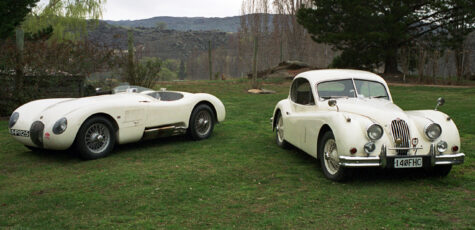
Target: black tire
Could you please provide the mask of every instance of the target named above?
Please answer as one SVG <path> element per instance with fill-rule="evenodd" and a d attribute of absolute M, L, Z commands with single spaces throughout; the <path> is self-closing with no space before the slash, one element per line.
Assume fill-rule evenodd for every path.
<path fill-rule="evenodd" d="M 204 104 L 200 104 L 194 109 L 191 115 L 189 125 L 188 132 L 190 136 L 193 140 L 201 140 L 206 139 L 211 136 L 214 128 L 215 120 L 215 116 L 213 111 L 208 105 Z"/>
<path fill-rule="evenodd" d="M 281 113 L 279 112 L 278 112 L 275 117 L 275 137 L 277 145 L 282 148 L 287 149 L 291 146 L 290 145 L 285 139 L 284 130 L 284 125 Z"/>
<path fill-rule="evenodd" d="M 452 168 L 452 165 L 437 165 L 427 170 L 427 172 L 430 176 L 435 177 L 446 177 L 450 172 Z"/>
<path fill-rule="evenodd" d="M 113 149 L 115 145 L 116 139 L 115 131 L 114 127 L 110 121 L 106 118 L 101 116 L 96 116 L 91 118 L 90 118 L 83 123 L 77 134 L 75 142 L 75 149 L 81 158 L 87 160 L 91 160 L 101 158 L 107 156 Z"/>
<path fill-rule="evenodd" d="M 44 149 L 39 148 L 26 145 L 23 145 L 31 151 L 34 152 L 39 152 L 43 150 Z"/>
<path fill-rule="evenodd" d="M 318 157 L 320 160 L 321 167 L 326 178 L 335 181 L 343 181 L 348 179 L 349 169 L 343 167 L 338 164 L 338 150 L 336 145 L 335 138 L 332 131 L 326 131 L 323 135 L 319 142 L 318 146 Z M 324 151 L 327 151 L 330 150 L 328 154 Z"/>

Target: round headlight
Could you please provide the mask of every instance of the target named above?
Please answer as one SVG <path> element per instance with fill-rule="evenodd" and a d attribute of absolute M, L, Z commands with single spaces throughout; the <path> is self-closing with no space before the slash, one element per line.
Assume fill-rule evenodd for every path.
<path fill-rule="evenodd" d="M 437 147 L 438 152 L 441 153 L 445 152 L 447 150 L 448 146 L 447 142 L 443 141 L 439 141 L 441 142 L 438 142 Z"/>
<path fill-rule="evenodd" d="M 380 125 L 376 124 L 371 124 L 367 129 L 367 135 L 370 140 L 377 140 L 381 138 L 383 134 L 383 129 Z"/>
<path fill-rule="evenodd" d="M 53 129 L 53 133 L 58 135 L 62 133 L 66 130 L 67 126 L 67 119 L 63 117 L 63 118 L 60 119 L 54 124 Z"/>
<path fill-rule="evenodd" d="M 440 125 L 435 123 L 427 124 L 424 130 L 425 135 L 431 140 L 434 140 L 440 137 L 442 130 Z"/>
<path fill-rule="evenodd" d="M 15 125 L 19 118 L 19 114 L 18 112 L 14 112 L 11 116 L 9 120 L 9 128 L 11 128 Z"/>

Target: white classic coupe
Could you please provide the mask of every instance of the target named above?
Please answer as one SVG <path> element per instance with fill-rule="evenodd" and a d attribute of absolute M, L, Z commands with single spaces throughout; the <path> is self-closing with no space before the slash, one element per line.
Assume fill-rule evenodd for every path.
<path fill-rule="evenodd" d="M 276 143 L 282 147 L 287 147 L 289 143 L 320 160 L 323 172 L 328 179 L 338 181 L 344 180 L 348 176 L 350 168 L 366 167 L 399 168 L 424 168 L 433 175 L 442 176 L 448 175 L 453 165 L 463 164 L 465 155 L 460 152 L 460 139 L 458 130 L 451 117 L 437 110 L 438 106 L 444 103 L 443 97 L 439 99 L 435 110 L 404 111 L 394 104 L 386 82 L 382 78 L 375 74 L 363 71 L 351 70 L 316 70 L 302 73 L 295 77 L 291 86 L 289 97 L 281 101 L 276 105 L 272 119 L 272 127 L 276 134 Z"/>
<path fill-rule="evenodd" d="M 207 138 L 211 135 L 215 124 L 225 119 L 225 108 L 222 102 L 213 95 L 201 93 L 174 92 L 165 90 L 157 91 L 135 86 L 122 86 L 114 89 L 114 94 L 79 98 L 45 99 L 30 102 L 16 109 L 11 116 L 9 122 L 9 133 L 18 141 L 33 150 L 38 149 L 65 150 L 73 147 L 83 159 L 95 159 L 103 157 L 110 153 L 116 144 L 122 144 L 136 142 L 142 140 L 184 134 L 188 133 L 195 141 Z"/>

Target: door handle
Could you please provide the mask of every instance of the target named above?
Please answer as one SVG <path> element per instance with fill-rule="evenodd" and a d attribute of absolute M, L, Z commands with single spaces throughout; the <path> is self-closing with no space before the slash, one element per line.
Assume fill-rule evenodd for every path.
<path fill-rule="evenodd" d="M 138 101 L 141 103 L 150 103 L 150 101 Z"/>

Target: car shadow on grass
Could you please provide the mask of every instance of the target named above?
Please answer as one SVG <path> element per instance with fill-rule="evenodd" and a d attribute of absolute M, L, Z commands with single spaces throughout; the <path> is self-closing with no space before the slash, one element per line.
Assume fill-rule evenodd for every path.
<path fill-rule="evenodd" d="M 138 142 L 127 144 L 121 145 L 117 145 L 114 149 L 111 155 L 120 155 L 124 153 L 135 151 L 142 151 L 147 149 L 164 147 L 169 145 L 173 145 L 191 142 L 193 142 L 192 138 L 191 140 L 187 135 L 181 135 L 177 136 L 167 137 L 157 139 L 147 140 L 143 140 Z"/>
<path fill-rule="evenodd" d="M 362 182 L 387 181 L 413 181 L 426 180 L 432 178 L 437 178 L 430 175 L 427 171 L 422 168 L 406 169 L 393 169 L 371 168 L 359 168 L 357 169 L 353 169 L 350 177 L 349 178 L 348 182 L 353 182 L 357 183 Z"/>
<path fill-rule="evenodd" d="M 64 151 L 52 150 L 40 149 L 32 150 L 25 148 L 25 152 L 24 150 L 23 155 L 29 158 L 37 158 L 34 160 L 39 161 L 45 162 L 60 163 L 76 163 L 81 161 L 81 160 L 77 154 L 71 149 L 65 150 Z"/>
<path fill-rule="evenodd" d="M 372 168 L 353 168 L 348 171 L 350 171 L 347 180 L 343 181 L 342 183 L 350 184 L 355 183 L 378 182 L 397 181 L 401 182 L 406 181 L 421 181 L 429 179 L 434 179 L 441 178 L 430 175 L 427 171 L 422 168 L 404 169 L 385 169 L 377 167 Z M 311 162 L 315 164 L 315 169 L 319 171 L 318 174 L 314 175 L 324 178 L 325 177 L 321 167 L 320 160 L 313 157 L 309 155 L 305 152 L 291 145 L 289 152 L 296 158 L 300 161 L 305 162 Z"/>

